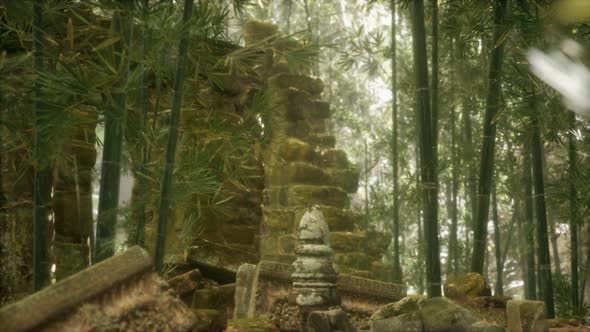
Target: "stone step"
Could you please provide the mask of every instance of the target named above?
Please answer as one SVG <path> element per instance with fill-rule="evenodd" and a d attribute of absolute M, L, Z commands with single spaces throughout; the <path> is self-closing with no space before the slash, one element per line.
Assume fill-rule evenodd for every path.
<path fill-rule="evenodd" d="M 319 78 L 315 78 L 308 76 L 285 73 L 280 73 L 268 79 L 268 84 L 270 88 L 280 89 L 295 88 L 299 90 L 305 91 L 313 95 L 318 95 L 322 92 L 324 87 L 323 82 Z"/>
<path fill-rule="evenodd" d="M 295 207 L 273 208 L 266 206 L 263 209 L 263 216 L 261 224 L 261 234 L 264 234 L 295 233 L 299 222 L 306 210 L 306 207 Z M 339 232 L 351 232 L 354 228 L 354 220 L 355 216 L 351 210 L 330 206 L 320 205 L 320 209 L 324 215 L 325 219 L 330 231 Z"/>
<path fill-rule="evenodd" d="M 293 88 L 289 88 L 278 93 L 285 99 L 281 102 L 285 103 L 287 118 L 289 121 L 304 120 L 302 119 L 313 120 L 322 120 L 327 119 L 331 116 L 330 103 L 315 99 L 314 97 L 305 91 Z"/>
<path fill-rule="evenodd" d="M 264 205 L 272 207 L 285 206 L 293 207 L 300 206 L 306 206 L 311 204 L 325 205 L 344 208 L 349 206 L 349 198 L 346 192 L 340 188 L 331 186 L 321 186 L 301 184 L 281 187 L 274 187 L 264 190 Z"/>
<path fill-rule="evenodd" d="M 321 167 L 328 168 L 346 169 L 350 167 L 350 163 L 347 155 L 345 151 L 338 149 L 329 149 L 322 152 L 319 158 L 319 164 Z"/>
<path fill-rule="evenodd" d="M 363 250 L 366 242 L 366 233 L 362 232 L 336 232 L 332 231 L 330 234 L 330 244 L 332 248 L 335 252 L 351 252 Z"/>
<path fill-rule="evenodd" d="M 365 253 L 358 251 L 355 252 L 341 253 L 334 254 L 334 262 L 338 267 L 339 272 L 344 274 L 358 270 L 370 270 L 371 266 L 371 259 Z"/>
<path fill-rule="evenodd" d="M 320 168 L 308 163 L 300 162 L 294 162 L 283 165 L 277 165 L 273 167 L 268 171 L 267 180 L 271 181 L 270 183 L 277 185 L 302 184 L 314 184 L 316 185 L 329 183 L 329 179 L 326 173 Z"/>
<path fill-rule="evenodd" d="M 288 137 L 281 145 L 279 150 L 279 154 L 281 158 L 287 161 L 294 162 L 298 161 L 305 162 L 313 162 L 316 158 L 316 153 L 312 145 L 299 139 L 292 137 Z"/>
<path fill-rule="evenodd" d="M 348 193 L 356 193 L 358 189 L 359 183 L 359 179 L 360 173 L 358 169 L 351 167 L 346 169 L 332 168 L 327 168 L 323 170 L 327 175 L 327 182 L 329 185 L 336 186 L 341 188 Z"/>

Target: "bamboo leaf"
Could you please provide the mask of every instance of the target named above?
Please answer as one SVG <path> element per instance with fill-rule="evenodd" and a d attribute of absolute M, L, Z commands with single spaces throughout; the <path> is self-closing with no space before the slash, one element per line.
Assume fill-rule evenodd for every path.
<path fill-rule="evenodd" d="M 111 38 L 106 40 L 100 43 L 100 44 L 93 48 L 93 52 L 94 50 L 95 52 L 101 49 L 105 48 L 114 44 L 121 40 L 121 38 L 119 37 L 113 37 Z"/>
<path fill-rule="evenodd" d="M 501 36 L 495 44 L 494 49 L 499 47 L 504 41 L 508 36 L 510 32 L 509 30 L 508 30 Z"/>

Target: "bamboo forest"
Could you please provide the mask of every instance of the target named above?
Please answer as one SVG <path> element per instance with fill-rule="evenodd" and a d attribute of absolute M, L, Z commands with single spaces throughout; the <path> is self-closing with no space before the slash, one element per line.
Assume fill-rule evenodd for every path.
<path fill-rule="evenodd" d="M 590 332 L 590 0 L 0 0 L 0 331 L 43 331 L 412 332 Z"/>

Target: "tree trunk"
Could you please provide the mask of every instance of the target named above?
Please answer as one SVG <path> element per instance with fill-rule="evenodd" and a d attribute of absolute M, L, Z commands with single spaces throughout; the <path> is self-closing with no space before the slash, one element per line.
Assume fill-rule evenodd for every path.
<path fill-rule="evenodd" d="M 391 37 L 392 59 L 391 65 L 392 77 L 391 89 L 392 93 L 392 151 L 393 185 L 393 225 L 392 229 L 393 237 L 393 282 L 401 283 L 403 274 L 400 262 L 400 249 L 399 242 L 400 230 L 399 207 L 399 177 L 398 132 L 397 99 L 397 80 L 396 25 L 395 21 L 396 11 L 395 0 L 390 0 L 391 14 Z"/>
<path fill-rule="evenodd" d="M 426 245 L 426 266 L 427 296 L 432 297 L 441 296 L 441 280 L 439 246 L 437 214 L 438 198 L 438 185 L 436 181 L 436 163 L 434 152 L 432 125 L 432 117 L 430 111 L 430 98 L 428 88 L 428 73 L 426 47 L 426 38 L 424 24 L 424 8 L 422 0 L 417 0 L 412 3 L 412 28 L 414 63 L 416 75 L 416 113 L 418 122 L 421 166 L 421 180 L 422 200 L 424 215 L 424 238 Z"/>
<path fill-rule="evenodd" d="M 178 136 L 178 131 L 182 102 L 184 81 L 186 69 L 186 61 L 189 39 L 189 32 L 186 26 L 192 17 L 193 7 L 193 0 L 185 0 L 182 23 L 184 30 L 179 44 L 179 48 L 175 79 L 173 100 L 170 119 L 166 159 L 159 207 L 157 237 L 155 260 L 156 270 L 161 273 L 163 270 L 168 217 L 171 203 L 170 198 L 172 192 L 174 163 Z"/>
<path fill-rule="evenodd" d="M 498 206 L 496 190 L 496 181 L 494 181 L 492 192 L 492 210 L 494 230 L 494 242 L 495 252 L 496 272 L 495 295 L 498 296 L 503 296 L 503 268 L 501 246 L 501 240 L 499 223 Z"/>
<path fill-rule="evenodd" d="M 458 160 L 456 149 L 456 131 L 455 110 L 454 108 L 450 110 L 451 142 L 452 177 L 451 190 L 450 218 L 451 222 L 449 238 L 449 269 L 451 273 L 459 273 L 459 257 L 457 236 L 458 220 L 457 201 L 459 181 L 458 178 L 459 177 Z"/>
<path fill-rule="evenodd" d="M 526 274 L 527 276 L 525 280 L 525 299 L 536 300 L 537 298 L 536 266 L 535 261 L 535 244 L 533 212 L 533 195 L 532 190 L 531 159 L 531 152 L 526 143 L 524 149 L 524 164 L 523 166 L 524 172 L 525 204 L 525 220 L 526 220 L 524 229 L 526 241 L 524 242 L 526 257 Z"/>
<path fill-rule="evenodd" d="M 501 83 L 500 79 L 503 59 L 503 53 L 504 43 L 500 42 L 492 51 L 489 70 L 489 85 L 486 103 L 486 109 L 483 127 L 483 138 L 481 156 L 480 175 L 478 189 L 478 201 L 476 217 L 474 224 L 474 228 L 473 251 L 471 265 L 472 272 L 483 273 L 483 264 L 486 250 L 487 228 L 487 224 L 489 212 L 490 195 L 494 166 L 494 157 L 496 130 L 495 118 L 500 108 Z M 496 0 L 494 11 L 494 26 L 493 39 L 494 43 L 498 43 L 505 30 L 504 23 L 507 5 L 507 0 Z"/>
<path fill-rule="evenodd" d="M 574 133 L 576 126 L 575 114 L 573 112 L 569 112 L 569 117 L 570 131 L 568 137 L 568 150 L 569 172 L 569 185 L 570 231 L 570 258 L 571 292 L 572 307 L 580 308 L 579 293 L 578 262 L 578 232 L 579 228 L 578 215 L 576 181 L 577 176 L 576 149 L 576 138 Z"/>
<path fill-rule="evenodd" d="M 135 234 L 135 244 L 139 245 L 143 247 L 145 244 L 145 234 L 146 214 L 145 216 L 146 202 L 145 192 L 146 188 L 146 180 L 145 176 L 147 169 L 147 165 L 150 159 L 150 145 L 143 137 L 141 140 L 142 162 L 137 176 L 137 189 L 136 193 L 139 197 L 136 201 L 136 207 L 135 212 L 137 220 L 137 226 Z M 148 116 L 150 108 L 148 90 L 149 86 L 148 77 L 148 68 L 144 68 L 142 76 L 140 94 L 140 102 L 143 114 L 141 129 L 144 137 L 149 137 L 148 132 Z M 149 43 L 151 42 L 152 32 L 148 27 L 147 21 L 149 13 L 149 0 L 144 0 L 142 5 L 144 24 L 142 34 L 142 43 L 143 53 L 146 54 L 150 51 Z"/>
<path fill-rule="evenodd" d="M 48 247 L 49 236 L 48 232 L 49 220 L 48 216 L 49 210 L 47 206 L 50 201 L 51 187 L 50 179 L 51 175 L 49 164 L 49 158 L 43 155 L 47 151 L 44 133 L 44 123 L 42 119 L 44 114 L 42 103 L 41 87 L 39 81 L 36 79 L 33 86 L 34 112 L 35 116 L 33 153 L 34 159 L 34 196 L 33 200 L 34 212 L 34 244 L 33 267 L 33 283 L 35 291 L 42 289 L 49 284 L 50 270 L 50 263 L 48 255 L 49 245 Z M 41 73 L 44 69 L 43 28 L 43 6 L 45 1 L 41 0 L 36 0 L 33 4 L 34 13 L 32 34 L 33 44 L 34 69 L 37 74 Z"/>
<path fill-rule="evenodd" d="M 537 116 L 533 116 L 532 121 L 533 128 L 532 145 L 532 160 L 535 195 L 535 205 L 537 212 L 538 263 L 540 268 L 540 284 L 542 291 L 543 299 L 545 302 L 548 318 L 554 318 L 555 314 L 554 307 L 553 289 L 551 271 L 551 266 L 549 250 L 549 243 L 547 225 L 547 218 L 545 200 L 545 196 L 543 172 L 543 149 L 540 131 L 540 124 Z M 537 112 L 536 107 L 536 97 L 533 92 L 530 98 L 530 107 L 533 112 Z"/>
<path fill-rule="evenodd" d="M 114 240 L 118 211 L 118 204 L 119 194 L 124 123 L 126 116 L 126 110 L 127 94 L 125 90 L 128 81 L 129 63 L 128 53 L 131 40 L 132 19 L 128 11 L 130 7 L 121 3 L 115 5 L 121 7 L 113 14 L 113 28 L 114 36 L 121 37 L 120 41 L 114 44 L 113 51 L 116 66 L 121 69 L 118 79 L 111 92 L 113 103 L 105 113 L 105 126 L 103 146 L 97 226 L 96 258 L 92 261 L 99 262 L 114 255 Z"/>

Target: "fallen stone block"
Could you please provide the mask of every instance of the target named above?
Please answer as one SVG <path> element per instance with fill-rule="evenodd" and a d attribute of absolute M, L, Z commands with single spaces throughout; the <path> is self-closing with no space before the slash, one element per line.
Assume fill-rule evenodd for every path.
<path fill-rule="evenodd" d="M 510 332 L 539 332 L 548 331 L 547 323 L 545 313 L 545 306 L 544 302 L 540 301 L 516 300 L 511 300 L 507 302 L 506 313 L 507 330 Z"/>
<path fill-rule="evenodd" d="M 197 319 L 191 311 L 180 299 L 176 298 L 168 285 L 153 272 L 152 259 L 144 249 L 135 246 L 118 255 L 92 266 L 0 310 L 0 331 L 20 332 L 25 331 L 132 331 L 190 331 L 197 323 Z"/>

